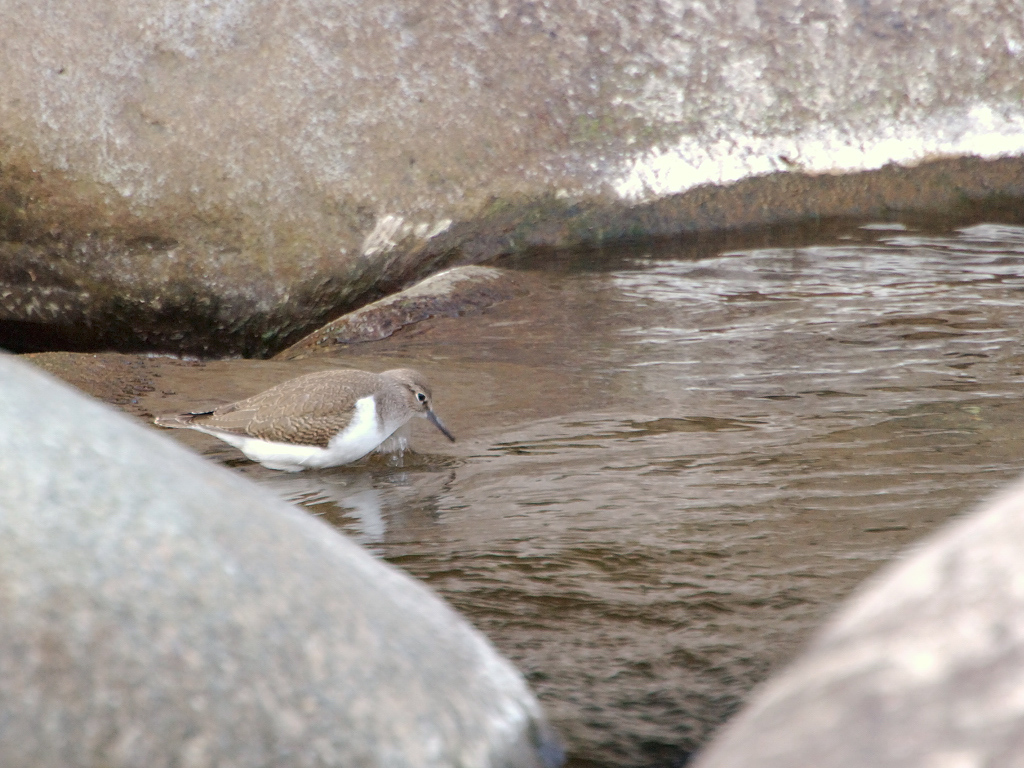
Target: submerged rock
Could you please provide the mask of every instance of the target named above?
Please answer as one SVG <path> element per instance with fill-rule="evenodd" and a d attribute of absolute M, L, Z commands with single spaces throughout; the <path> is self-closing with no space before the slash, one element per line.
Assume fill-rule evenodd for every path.
<path fill-rule="evenodd" d="M 908 768 L 919 766 L 1012 766 L 1024 763 L 1024 711 L 1019 694 L 1024 688 L 1024 483 L 1018 483 L 976 512 L 949 525 L 880 574 L 836 616 L 799 659 L 755 693 L 747 707 L 728 723 L 696 762 L 696 768 L 800 768 L 811 765 L 820 768 Z"/>
<path fill-rule="evenodd" d="M 472 311 L 482 309 L 526 292 L 522 285 L 522 278 L 517 278 L 509 271 L 489 267 L 465 266 L 450 269 L 428 278 L 411 287 L 347 314 L 307 336 L 278 355 L 282 359 L 300 358 L 335 345 L 380 340 L 386 338 L 404 327 L 435 316 L 457 316 Z"/>
<path fill-rule="evenodd" d="M 267 497 L 257 487 L 8 357 L 0 357 L 0 760 L 5 767 L 132 766 L 529 766 L 558 765 L 562 755 L 521 675 L 478 633 L 426 587 L 369 554 L 310 515 Z"/>

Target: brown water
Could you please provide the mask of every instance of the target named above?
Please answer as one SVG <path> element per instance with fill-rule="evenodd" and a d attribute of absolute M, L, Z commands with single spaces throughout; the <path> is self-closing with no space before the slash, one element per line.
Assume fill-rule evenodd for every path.
<path fill-rule="evenodd" d="M 211 363 L 205 372 L 233 382 L 224 397 L 238 397 L 310 368 L 342 364 L 378 369 L 414 363 L 435 383 L 437 409 L 460 439 L 452 446 L 423 423 L 412 437 L 418 453 L 325 472 L 283 476 L 249 464 L 228 448 L 206 441 L 200 447 L 323 517 L 435 587 L 523 669 L 568 743 L 574 765 L 647 766 L 680 764 L 770 671 L 794 655 L 810 633 L 857 584 L 910 543 L 1017 475 L 1024 466 L 1024 351 L 1024 228 L 986 224 L 947 234 L 848 225 L 818 244 L 736 249 L 707 244 L 539 257 L 512 265 L 535 273 L 545 289 L 483 316 L 430 322 L 383 343 L 358 347 L 335 360 L 282 363 Z"/>

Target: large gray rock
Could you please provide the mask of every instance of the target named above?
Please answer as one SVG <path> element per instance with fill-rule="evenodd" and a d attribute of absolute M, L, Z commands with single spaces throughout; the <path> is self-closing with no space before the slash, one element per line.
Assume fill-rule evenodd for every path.
<path fill-rule="evenodd" d="M 971 199 L 1023 194 L 1024 114 L 1019 91 L 1024 75 L 1024 13 L 1017 1 L 858 3 L 788 0 L 730 2 L 449 0 L 444 2 L 331 0 L 239 0 L 228 4 L 149 0 L 86 0 L 40 4 L 34 0 L 5 0 L 0 7 L 0 263 L 0 339 L 26 347 L 70 344 L 262 354 L 283 347 L 337 314 L 456 260 L 467 262 L 534 245 L 559 245 L 837 215 L 874 215 L 895 210 L 948 211 Z M 936 170 L 878 171 L 839 182 L 822 174 L 969 156 L 1016 158 L 1008 165 L 949 161 Z M 752 184 L 728 190 L 705 186 L 747 179 Z"/>
<path fill-rule="evenodd" d="M 797 661 L 756 692 L 748 706 L 726 726 L 696 762 L 697 768 L 802 768 L 809 765 L 818 768 L 955 768 L 1024 766 L 1024 483 L 1018 483 L 979 511 L 949 525 L 898 562 L 885 569 L 840 612 Z"/>
<path fill-rule="evenodd" d="M 370 555 L 316 519 L 267 496 L 259 488 L 8 357 L 0 357 L 0 764 L 7 768 L 159 766 L 535 766 L 558 763 L 560 754 L 522 677 L 487 641 L 424 586 Z"/>

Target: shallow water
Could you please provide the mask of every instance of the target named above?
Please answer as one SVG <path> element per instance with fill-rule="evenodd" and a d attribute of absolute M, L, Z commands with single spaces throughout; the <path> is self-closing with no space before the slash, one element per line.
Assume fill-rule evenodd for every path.
<path fill-rule="evenodd" d="M 1017 475 L 1024 466 L 1021 329 L 1024 325 L 1024 228 L 988 224 L 939 235 L 891 225 L 847 226 L 817 244 L 733 249 L 704 244 L 534 257 L 511 266 L 535 273 L 544 288 L 529 298 L 471 318 L 432 321 L 378 344 L 353 347 L 331 363 L 381 368 L 414 363 L 433 380 L 438 411 L 461 440 L 452 446 L 423 423 L 413 434 L 414 454 L 294 477 L 252 466 L 218 443 L 205 449 L 352 534 L 377 553 L 433 585 L 523 669 L 568 743 L 574 765 L 679 765 L 735 709 L 754 684 L 794 655 L 810 633 L 856 585 L 907 545 Z M 267 383 L 302 371 L 292 365 L 263 363 Z"/>

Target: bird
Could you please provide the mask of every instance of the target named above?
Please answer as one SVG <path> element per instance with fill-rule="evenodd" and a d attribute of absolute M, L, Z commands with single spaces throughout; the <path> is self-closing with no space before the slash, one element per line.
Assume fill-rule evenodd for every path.
<path fill-rule="evenodd" d="M 284 382 L 251 397 L 209 410 L 157 416 L 153 422 L 160 427 L 192 429 L 216 437 L 241 451 L 248 458 L 270 469 L 289 472 L 338 466 L 356 461 L 379 447 L 415 416 L 427 419 L 454 443 L 455 439 L 433 410 L 431 392 L 422 374 L 412 369 L 403 368 L 376 373 L 351 369 L 335 369 L 306 374 Z"/>

